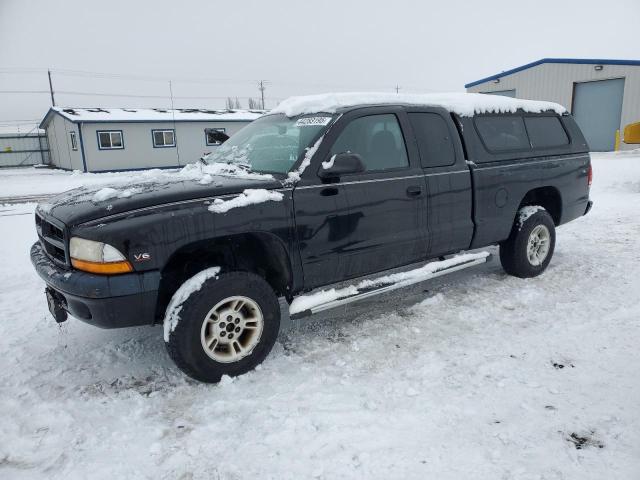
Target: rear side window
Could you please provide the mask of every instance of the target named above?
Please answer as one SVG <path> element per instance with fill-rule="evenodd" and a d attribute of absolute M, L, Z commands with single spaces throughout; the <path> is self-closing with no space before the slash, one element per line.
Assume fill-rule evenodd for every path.
<path fill-rule="evenodd" d="M 476 117 L 474 121 L 479 134 L 487 149 L 491 151 L 501 151 L 524 150 L 530 149 L 529 142 L 522 117 L 515 115 L 507 116 L 484 116 Z"/>
<path fill-rule="evenodd" d="M 449 166 L 455 164 L 455 151 L 450 131 L 446 122 L 440 115 L 433 113 L 409 113 L 409 117 L 417 139 L 421 162 L 423 168 Z"/>
<path fill-rule="evenodd" d="M 569 139 L 559 119 L 553 116 L 539 116 L 535 117 L 525 117 L 525 122 L 528 134 L 533 148 L 555 147 L 569 144 Z"/>
<path fill-rule="evenodd" d="M 397 169 L 408 166 L 408 159 L 403 135 L 396 116 L 392 114 L 381 114 L 357 118 L 351 121 L 339 135 L 331 150 L 330 155 L 348 152 L 361 155 L 367 171 L 380 171 Z"/>

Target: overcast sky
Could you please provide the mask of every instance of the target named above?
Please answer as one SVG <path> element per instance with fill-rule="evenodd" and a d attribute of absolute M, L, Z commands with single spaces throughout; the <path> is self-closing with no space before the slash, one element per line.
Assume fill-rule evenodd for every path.
<path fill-rule="evenodd" d="M 46 69 L 51 68 L 58 106 L 169 107 L 170 101 L 168 79 L 172 79 L 175 107 L 224 107 L 224 96 L 238 96 L 245 106 L 248 96 L 258 97 L 257 81 L 268 80 L 266 92 L 267 108 L 290 95 L 336 91 L 363 90 L 394 91 L 397 84 L 403 92 L 461 91 L 465 83 L 545 57 L 613 58 L 640 59 L 638 38 L 639 0 L 508 0 L 475 2 L 455 0 L 423 1 L 394 0 L 330 1 L 274 0 L 180 1 L 0 0 L 0 122 L 41 119 L 51 102 L 48 93 L 3 93 L 9 91 L 48 91 Z"/>

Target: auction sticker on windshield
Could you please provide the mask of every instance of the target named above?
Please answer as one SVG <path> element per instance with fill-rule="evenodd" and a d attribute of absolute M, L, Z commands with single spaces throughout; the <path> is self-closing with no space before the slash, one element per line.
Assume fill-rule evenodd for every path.
<path fill-rule="evenodd" d="M 307 117 L 301 118 L 297 120 L 295 125 L 298 127 L 311 126 L 322 126 L 326 125 L 330 122 L 332 117 L 322 116 L 316 116 L 312 117 Z"/>

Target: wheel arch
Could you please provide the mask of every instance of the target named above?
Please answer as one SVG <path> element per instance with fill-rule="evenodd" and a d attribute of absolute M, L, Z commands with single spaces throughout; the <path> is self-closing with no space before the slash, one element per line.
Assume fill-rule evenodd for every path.
<path fill-rule="evenodd" d="M 274 290 L 277 296 L 286 296 L 290 294 L 293 278 L 291 261 L 288 250 L 281 239 L 273 234 L 265 232 L 252 232 L 196 241 L 182 246 L 171 255 L 161 270 L 161 276 L 157 299 L 155 321 L 162 320 L 166 308 L 172 296 L 182 283 L 200 271 L 213 266 L 220 266 L 223 271 L 244 271 L 256 273 L 265 279 Z"/>
<path fill-rule="evenodd" d="M 555 226 L 557 226 L 561 223 L 562 213 L 562 197 L 558 189 L 552 186 L 543 186 L 528 191 L 521 201 L 516 212 L 516 216 L 518 211 L 523 207 L 529 205 L 537 205 L 541 206 L 547 210 L 553 219 Z"/>

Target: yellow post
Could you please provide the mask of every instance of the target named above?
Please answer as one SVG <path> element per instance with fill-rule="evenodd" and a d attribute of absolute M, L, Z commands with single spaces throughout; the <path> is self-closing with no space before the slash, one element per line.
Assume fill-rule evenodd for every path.
<path fill-rule="evenodd" d="M 640 144 L 640 122 L 630 124 L 626 125 L 624 129 L 624 142 L 627 144 Z"/>
<path fill-rule="evenodd" d="M 614 151 L 619 151 L 620 147 L 620 131 L 618 128 L 615 133 L 615 142 Z"/>

